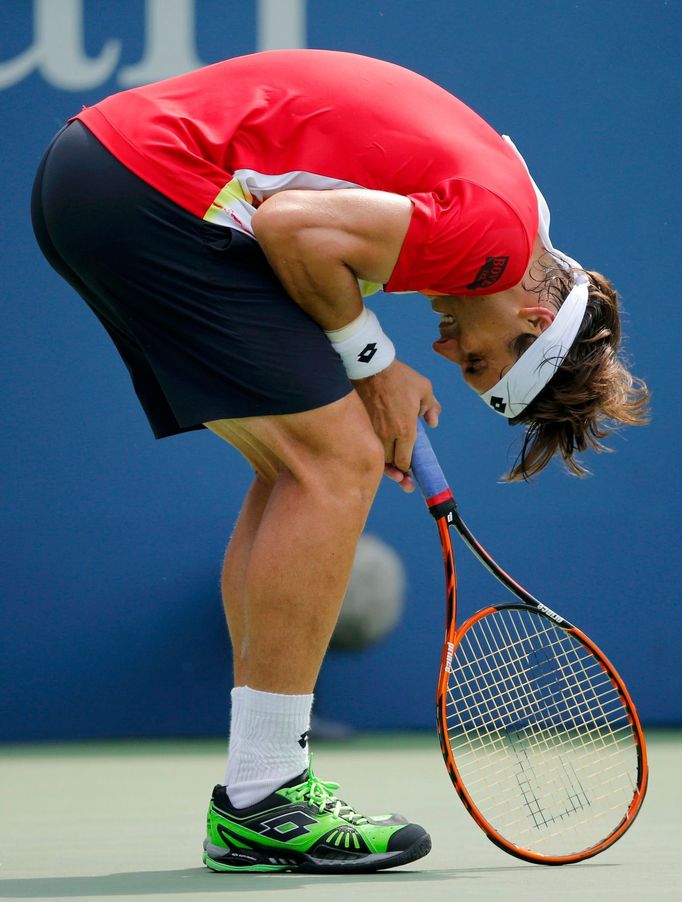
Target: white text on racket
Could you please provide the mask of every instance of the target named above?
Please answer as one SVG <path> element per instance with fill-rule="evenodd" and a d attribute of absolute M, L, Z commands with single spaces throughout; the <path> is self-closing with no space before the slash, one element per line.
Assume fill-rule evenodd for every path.
<path fill-rule="evenodd" d="M 552 619 L 559 624 L 564 623 L 564 619 L 559 615 L 541 603 L 538 603 L 538 609 L 543 613 Z"/>

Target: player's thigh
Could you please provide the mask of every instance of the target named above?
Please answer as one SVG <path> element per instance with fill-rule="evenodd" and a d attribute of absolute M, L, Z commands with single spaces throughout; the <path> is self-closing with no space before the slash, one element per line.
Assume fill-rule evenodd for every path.
<path fill-rule="evenodd" d="M 283 468 L 281 463 L 273 452 L 242 426 L 243 419 L 221 419 L 204 423 L 205 427 L 237 449 L 253 468 L 260 480 L 269 485 L 273 484 Z"/>
<path fill-rule="evenodd" d="M 344 479 L 378 480 L 383 472 L 384 457 L 382 445 L 373 430 L 366 410 L 357 393 L 353 391 L 337 401 L 316 409 L 292 414 L 213 421 L 205 423 L 208 428 L 235 446 L 250 462 L 263 478 L 274 479 L 284 468 L 302 481 L 309 481 L 316 475 L 325 480 Z"/>

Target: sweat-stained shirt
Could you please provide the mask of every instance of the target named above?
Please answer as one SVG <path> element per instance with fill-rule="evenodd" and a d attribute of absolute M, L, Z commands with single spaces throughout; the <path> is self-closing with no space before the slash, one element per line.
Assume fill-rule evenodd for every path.
<path fill-rule="evenodd" d="M 474 295 L 506 290 L 520 282 L 528 263 L 538 229 L 538 202 L 526 168 L 514 149 L 470 108 L 442 88 L 414 72 L 387 62 L 349 53 L 304 49 L 269 51 L 228 60 L 171 79 L 119 93 L 83 110 L 77 117 L 122 164 L 154 188 L 197 217 L 252 235 L 251 218 L 259 204 L 276 192 L 289 189 L 373 189 L 407 196 L 414 205 L 410 225 L 386 291 L 431 291 L 449 294 Z"/>

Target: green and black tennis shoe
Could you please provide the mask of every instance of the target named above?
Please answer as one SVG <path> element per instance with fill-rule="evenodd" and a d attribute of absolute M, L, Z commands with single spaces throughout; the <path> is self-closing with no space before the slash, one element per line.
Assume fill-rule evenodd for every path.
<path fill-rule="evenodd" d="M 215 786 L 207 817 L 207 837 L 204 842 L 204 862 L 210 869 L 220 872 L 279 872 L 292 871 L 330 873 L 352 873 L 371 872 L 409 863 L 426 855 L 431 850 L 431 839 L 421 826 L 409 823 L 400 815 L 363 816 L 333 794 L 338 784 L 320 780 L 309 770 L 283 786 L 258 804 L 248 808 L 236 809 L 230 803 L 224 786 Z"/>

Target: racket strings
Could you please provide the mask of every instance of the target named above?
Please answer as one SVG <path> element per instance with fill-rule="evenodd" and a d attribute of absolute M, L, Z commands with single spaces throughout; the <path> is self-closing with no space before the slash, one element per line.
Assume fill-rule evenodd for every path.
<path fill-rule="evenodd" d="M 510 665 L 500 667 L 500 678 L 488 680 L 487 687 L 481 688 L 480 682 L 482 678 L 474 669 L 477 659 L 465 659 L 465 663 L 475 677 L 468 680 L 463 677 L 464 667 L 458 666 L 452 669 L 460 691 L 466 686 L 471 692 L 474 712 L 480 715 L 485 711 L 490 717 L 490 723 L 494 724 L 497 718 L 502 725 L 504 717 L 509 715 L 512 709 L 517 713 L 522 712 L 529 716 L 546 714 L 547 730 L 540 730 L 536 720 L 535 734 L 538 740 L 543 740 L 550 746 L 550 737 L 555 736 L 558 730 L 565 730 L 565 719 L 559 719 L 554 700 L 540 695 L 538 688 L 533 686 L 532 678 L 526 680 L 526 694 L 521 694 L 511 681 Z M 583 728 L 579 734 L 583 745 L 589 741 L 606 747 L 603 730 L 591 728 L 585 716 L 584 693 L 582 700 L 576 701 L 571 697 L 564 708 L 578 717 Z M 593 681 L 590 685 L 594 701 L 599 701 L 604 708 L 604 698 L 613 703 L 613 686 L 607 677 L 604 692 L 597 692 Z M 618 700 L 624 724 L 620 729 L 630 732 L 629 721 Z M 504 743 L 507 734 L 500 725 L 498 732 L 500 742 Z M 611 734 L 618 730 L 612 717 L 611 724 Z M 486 741 L 490 740 L 494 733 L 494 729 L 486 734 Z M 493 688 L 496 694 L 486 693 L 485 688 Z M 601 666 L 595 661 L 595 668 L 602 673 Z"/>
<path fill-rule="evenodd" d="M 570 710 L 577 717 L 577 725 L 584 727 L 580 737 L 586 742 L 586 733 L 593 733 L 592 739 L 606 745 L 602 730 L 589 729 L 595 722 L 593 717 L 588 723 L 586 715 L 596 701 L 600 704 L 604 721 L 610 718 L 611 732 L 615 731 L 613 709 L 615 704 L 617 714 L 622 715 L 625 730 L 629 730 L 629 718 L 613 685 L 596 658 L 589 656 L 589 668 L 578 657 L 583 673 L 583 680 L 574 682 L 578 692 L 564 698 L 564 708 L 560 712 L 553 698 L 542 694 L 542 686 L 534 685 L 534 679 L 538 684 L 543 677 L 533 677 L 528 669 L 520 670 L 518 666 L 524 657 L 518 652 L 513 661 L 498 660 L 496 671 L 489 665 L 500 654 L 499 649 L 485 652 L 481 649 L 479 635 L 474 635 L 478 646 L 473 655 L 463 657 L 472 679 L 467 680 L 462 666 L 453 668 L 460 690 L 467 685 L 475 690 L 471 696 L 475 703 L 480 699 L 489 714 L 494 714 L 498 717 L 524 709 L 528 715 L 546 713 L 549 727 L 562 730 L 566 728 L 565 713 Z M 568 660 L 569 654 L 575 660 L 575 647 L 566 648 L 563 634 L 558 641 L 544 643 L 544 651 L 553 651 L 553 661 L 565 678 L 568 671 L 567 664 L 576 665 L 574 660 Z M 530 637 L 526 636 L 504 646 L 506 651 L 511 652 L 515 646 L 527 644 Z M 514 680 L 523 674 L 522 692 Z M 487 672 L 479 670 L 482 663 L 487 664 Z M 486 685 L 480 685 L 485 677 Z M 491 688 L 494 692 L 486 693 Z"/>
<path fill-rule="evenodd" d="M 528 669 L 528 660 L 533 655 L 518 653 L 518 646 L 539 638 L 537 627 L 531 637 L 526 630 L 522 639 L 518 636 L 518 617 L 515 623 L 517 640 L 512 640 L 507 623 L 502 624 L 506 633 L 505 652 L 517 648 L 517 654 L 501 662 L 498 669 L 502 679 L 490 681 L 504 703 L 495 710 L 488 700 L 487 711 L 498 716 L 513 713 L 518 718 L 519 713 L 535 717 L 534 736 L 551 749 L 555 748 L 551 738 L 568 726 L 566 714 L 571 713 L 574 727 L 579 728 L 578 736 L 583 745 L 590 741 L 606 747 L 603 725 L 608 719 L 603 700 L 606 696 L 612 704 L 615 696 L 617 709 L 627 723 L 628 718 L 610 680 L 597 660 L 589 654 L 592 668 L 602 679 L 603 692 L 597 692 L 593 674 L 589 673 L 580 657 L 575 654 L 577 648 L 572 644 L 566 649 L 565 634 L 562 630 L 557 641 L 544 641 L 542 646 L 544 662 L 557 664 L 565 685 L 558 687 L 563 693 L 563 707 L 557 706 L 557 685 L 550 687 L 550 693 L 542 694 L 544 675 L 534 681 L 529 675 L 539 668 Z M 574 680 L 573 691 L 569 696 L 565 691 L 567 669 L 566 662 L 570 656 L 573 667 L 572 675 L 576 675 L 575 663 L 580 664 L 583 680 Z M 586 716 L 596 701 L 601 711 L 601 718 L 590 717 L 589 722 Z M 476 646 L 474 660 L 480 659 L 482 649 L 479 634 L 475 634 Z M 484 623 L 484 635 L 490 656 L 490 623 Z M 542 722 L 547 729 L 539 729 L 540 715 L 544 715 Z M 532 625 L 538 618 L 526 618 Z M 531 650 L 537 659 L 537 646 Z M 611 721 L 611 733 L 615 727 Z M 548 657 L 551 650 L 553 661 Z M 556 677 L 556 669 L 551 675 Z"/>
<path fill-rule="evenodd" d="M 461 779 L 479 812 L 507 841 L 550 855 L 570 854 L 592 846 L 611 832 L 626 812 L 636 788 L 638 758 L 629 715 L 619 691 L 600 661 L 574 636 L 533 611 L 502 608 L 478 620 L 465 631 L 453 657 L 447 691 L 446 715 L 448 738 Z"/>
<path fill-rule="evenodd" d="M 495 713 L 518 713 L 520 708 L 524 708 L 530 713 L 546 712 L 550 722 L 555 721 L 565 729 L 565 712 L 570 709 L 578 718 L 577 724 L 588 725 L 585 712 L 590 710 L 594 701 L 600 702 L 604 721 L 609 718 L 602 699 L 607 697 L 612 706 L 616 700 L 618 711 L 627 717 L 617 692 L 597 659 L 589 655 L 592 674 L 580 659 L 576 658 L 582 669 L 583 681 L 573 680 L 575 689 L 572 694 L 564 697 L 564 710 L 558 709 L 555 698 L 543 695 L 540 683 L 546 679 L 537 666 L 532 671 L 527 664 L 529 656 L 526 652 L 512 655 L 515 646 L 521 646 L 539 637 L 537 632 L 532 636 L 527 635 L 515 641 L 510 640 L 502 648 L 490 649 L 489 623 L 483 623 L 489 652 L 482 651 L 478 632 L 473 635 L 477 647 L 464 660 L 473 678 L 469 680 L 459 677 L 460 685 L 471 684 L 479 695 L 472 695 L 474 703 L 491 711 L 496 701 Z M 544 641 L 542 647 L 547 664 L 559 666 L 550 674 L 555 680 L 557 668 L 564 679 L 569 672 L 575 678 L 575 662 L 568 659 L 570 655 L 575 658 L 575 647 L 565 648 L 565 634 L 559 637 L 559 641 Z M 597 679 L 601 675 L 604 691 L 597 692 Z M 472 636 L 466 635 L 467 644 L 471 647 Z M 507 660 L 501 657 L 502 650 L 508 655 Z M 463 668 L 456 666 L 453 670 L 463 672 Z M 489 665 L 495 660 L 495 670 Z M 571 664 L 574 668 L 570 671 L 566 664 Z M 480 668 L 483 663 L 487 665 L 486 669 Z M 590 691 L 589 699 L 585 687 Z"/>
<path fill-rule="evenodd" d="M 525 706 L 529 712 L 545 711 L 550 721 L 557 720 L 563 728 L 565 721 L 559 720 L 557 710 L 552 698 L 548 699 L 540 694 L 542 687 L 534 687 L 533 682 L 534 678 L 527 678 L 525 694 L 521 694 L 513 682 L 509 665 L 500 664 L 497 678 L 487 675 L 485 686 L 481 686 L 482 674 L 476 672 L 475 665 L 479 665 L 481 659 L 473 658 L 453 667 L 452 671 L 458 680 L 458 690 L 469 689 L 472 694 L 472 705 L 500 715 L 519 706 Z M 596 677 L 592 678 L 586 670 L 585 676 L 590 689 L 592 700 L 601 704 L 606 715 L 605 704 L 612 708 L 614 704 L 613 686 L 608 678 L 602 692 L 597 691 L 595 680 L 602 668 L 595 662 Z M 585 726 L 585 704 L 587 700 L 583 692 L 583 698 L 571 697 L 566 703 L 566 709 L 573 709 L 574 713 Z M 511 700 L 501 694 L 505 692 L 513 693 Z M 557 662 L 561 665 L 561 651 L 557 655 Z M 629 720 L 624 712 L 624 721 Z"/>

